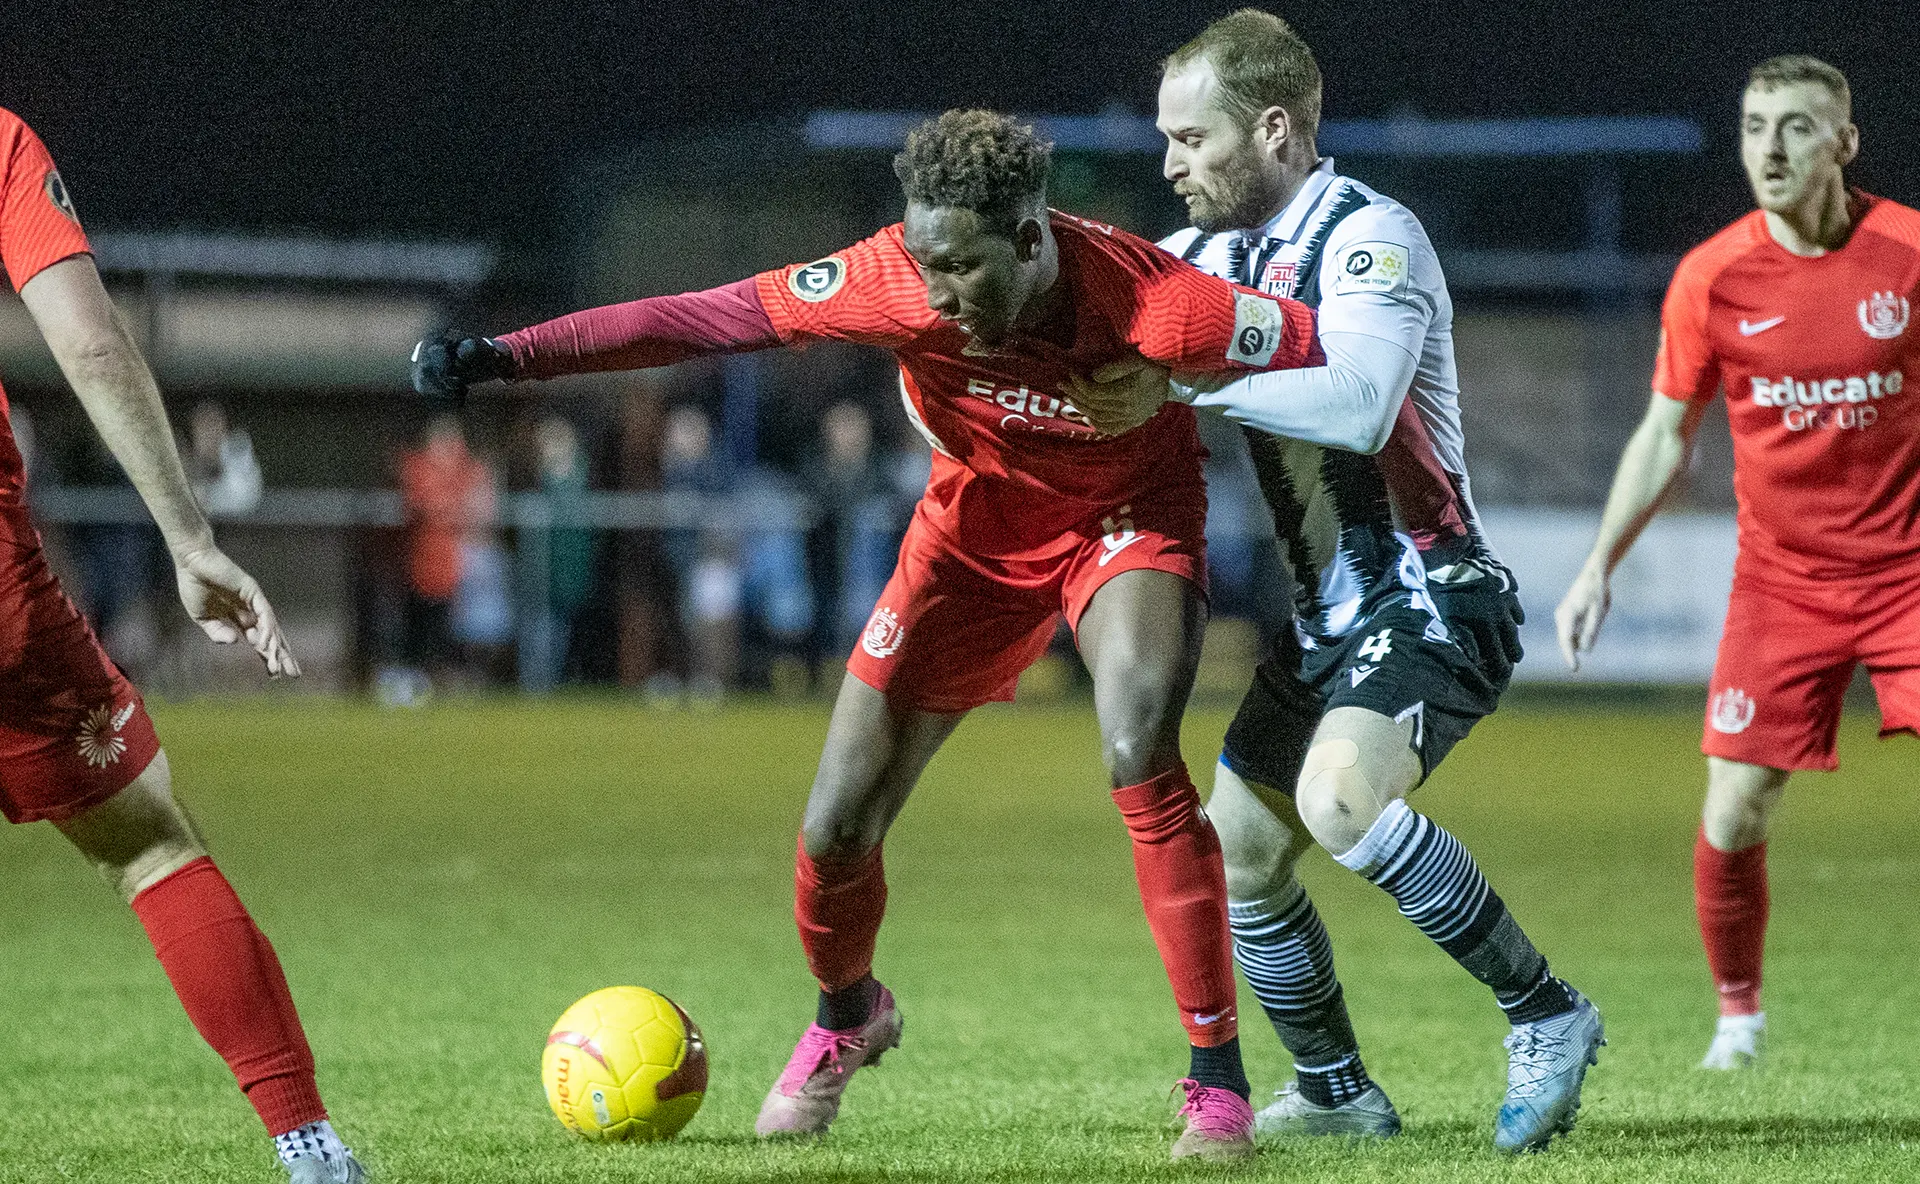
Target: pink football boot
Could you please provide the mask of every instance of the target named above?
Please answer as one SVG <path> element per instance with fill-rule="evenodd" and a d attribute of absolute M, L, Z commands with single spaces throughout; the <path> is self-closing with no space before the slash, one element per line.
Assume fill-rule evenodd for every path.
<path fill-rule="evenodd" d="M 763 1138 L 823 1135 L 834 1119 L 851 1075 L 862 1066 L 878 1063 L 885 1052 L 900 1045 L 903 1019 L 889 990 L 881 986 L 871 1017 L 857 1029 L 834 1031 L 810 1023 L 782 1073 L 764 1101 L 754 1129 Z"/>
<path fill-rule="evenodd" d="M 1210 1161 L 1238 1160 L 1254 1154 L 1254 1115 L 1249 1102 L 1230 1090 L 1203 1086 L 1191 1079 L 1182 1079 L 1175 1087 L 1186 1091 L 1186 1099 L 1178 1113 L 1187 1119 L 1185 1129 L 1173 1145 L 1170 1157 L 1176 1161 L 1192 1157 Z"/>

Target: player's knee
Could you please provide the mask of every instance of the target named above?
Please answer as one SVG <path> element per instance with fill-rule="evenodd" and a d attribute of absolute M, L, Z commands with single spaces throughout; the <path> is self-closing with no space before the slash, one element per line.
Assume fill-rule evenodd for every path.
<path fill-rule="evenodd" d="M 186 811 L 173 799 L 166 756 L 162 751 L 134 781 L 111 798 L 57 825 L 124 899 L 129 900 L 207 852 Z"/>
<path fill-rule="evenodd" d="M 1344 854 L 1360 841 L 1394 795 L 1371 779 L 1361 762 L 1359 746 L 1345 738 L 1319 741 L 1310 748 L 1296 786 L 1295 800 L 1302 820 L 1318 843 L 1334 855 Z"/>
<path fill-rule="evenodd" d="M 866 854 L 879 844 L 881 837 L 870 820 L 849 814 L 815 816 L 810 812 L 802 826 L 801 841 L 809 857 L 815 859 L 856 859 Z"/>
<path fill-rule="evenodd" d="M 1291 829 L 1248 792 L 1224 793 L 1218 785 L 1206 809 L 1222 845 L 1228 891 L 1230 899 L 1255 899 L 1263 896 L 1290 877 L 1301 846 Z"/>
<path fill-rule="evenodd" d="M 1710 757 L 1708 790 L 1702 813 L 1702 827 L 1709 843 L 1719 849 L 1729 851 L 1745 849 L 1766 840 L 1771 813 L 1782 798 L 1789 774 L 1783 770 Z"/>
<path fill-rule="evenodd" d="M 1124 786 L 1139 784 L 1171 769 L 1180 761 L 1177 721 L 1169 727 L 1164 712 L 1145 708 L 1125 713 L 1124 717 L 1103 727 L 1103 757 L 1114 785 Z"/>

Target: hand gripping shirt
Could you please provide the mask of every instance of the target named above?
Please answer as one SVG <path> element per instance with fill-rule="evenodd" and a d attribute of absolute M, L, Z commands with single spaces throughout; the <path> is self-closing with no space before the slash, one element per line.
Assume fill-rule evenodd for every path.
<path fill-rule="evenodd" d="M 967 552 L 987 557 L 1039 554 L 1082 541 L 1069 535 L 1117 506 L 1182 481 L 1198 484 L 1203 453 L 1189 407 L 1170 403 L 1144 425 L 1115 438 L 1096 431 L 1066 397 L 1065 379 L 1137 354 L 1172 370 L 1239 373 L 1303 365 L 1313 356 L 1313 313 L 1297 302 L 1234 287 L 1114 227 L 1055 212 L 1050 221 L 1059 250 L 1061 299 L 1053 321 L 989 347 L 932 312 L 899 224 L 819 261 L 756 276 L 757 295 L 784 345 L 831 338 L 883 346 L 896 353 L 907 414 L 947 463 L 937 464 L 926 498 L 938 522 Z"/>
<path fill-rule="evenodd" d="M 1324 159 L 1285 208 L 1260 228 L 1208 235 L 1190 227 L 1161 244 L 1209 272 L 1313 305 L 1330 360 L 1338 361 L 1342 346 L 1386 361 L 1392 387 L 1356 401 L 1337 390 L 1337 372 L 1318 367 L 1285 376 L 1264 377 L 1201 388 L 1193 403 L 1220 406 L 1242 426 L 1296 587 L 1296 630 L 1309 648 L 1348 635 L 1378 604 L 1395 597 L 1424 596 L 1429 572 L 1475 578 L 1484 570 L 1512 584 L 1482 535 L 1469 493 L 1452 337 L 1452 305 L 1436 255 L 1420 223 L 1408 209 L 1335 170 Z M 1377 456 L 1352 451 L 1358 440 L 1372 440 Z"/>
<path fill-rule="evenodd" d="M 1666 295 L 1653 389 L 1668 398 L 1703 403 L 1724 390 L 1734 443 L 1734 473 L 1741 568 L 1813 579 L 1845 578 L 1920 566 L 1920 389 L 1920 326 L 1910 322 L 1920 296 L 1920 211 L 1856 191 L 1853 232 L 1841 247 L 1814 258 L 1793 255 L 1772 238 L 1763 213 L 1755 211 L 1718 233 L 1683 258 Z"/>

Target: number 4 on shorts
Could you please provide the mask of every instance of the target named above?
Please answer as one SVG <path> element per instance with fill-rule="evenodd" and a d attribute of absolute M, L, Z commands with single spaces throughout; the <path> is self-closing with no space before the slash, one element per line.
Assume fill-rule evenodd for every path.
<path fill-rule="evenodd" d="M 1377 663 L 1382 661 L 1391 651 L 1391 629 L 1383 629 L 1368 637 L 1358 651 L 1358 655 L 1367 661 Z"/>

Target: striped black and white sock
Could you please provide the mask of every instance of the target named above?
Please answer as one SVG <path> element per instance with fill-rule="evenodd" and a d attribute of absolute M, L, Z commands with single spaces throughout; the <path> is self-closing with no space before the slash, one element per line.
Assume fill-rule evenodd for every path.
<path fill-rule="evenodd" d="M 1546 961 L 1526 936 L 1461 843 L 1445 829 L 1395 799 L 1351 850 L 1334 858 L 1393 896 L 1403 914 L 1477 979 L 1490 987 L 1513 1024 L 1534 1022 L 1572 1010 L 1573 1001 L 1566 985 L 1548 972 Z"/>
<path fill-rule="evenodd" d="M 1316 909 L 1300 884 L 1293 880 L 1263 900 L 1229 902 L 1229 914 L 1235 957 L 1268 1018 L 1295 1061 L 1296 1081 L 1302 1094 L 1320 1106 L 1335 1106 L 1351 1100 L 1370 1086 L 1333 964 L 1329 939 Z"/>

